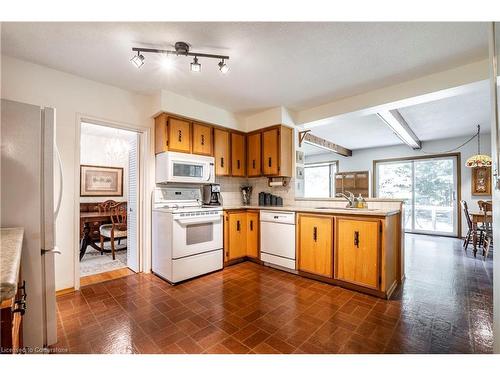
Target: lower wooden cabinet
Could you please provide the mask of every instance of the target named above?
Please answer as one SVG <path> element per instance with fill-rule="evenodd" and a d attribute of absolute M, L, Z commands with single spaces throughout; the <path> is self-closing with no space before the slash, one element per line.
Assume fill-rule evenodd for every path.
<path fill-rule="evenodd" d="M 331 278 L 333 275 L 333 216 L 320 215 L 298 214 L 298 270 Z"/>
<path fill-rule="evenodd" d="M 380 267 L 380 242 L 381 224 L 380 220 L 374 219 L 366 219 L 336 218 L 335 232 L 339 234 L 336 237 L 335 277 L 340 280 L 370 288 L 379 289 L 381 282 L 379 267 Z"/>
<path fill-rule="evenodd" d="M 259 258 L 259 211 L 231 211 L 224 214 L 224 261 L 229 261 L 245 257 Z"/>

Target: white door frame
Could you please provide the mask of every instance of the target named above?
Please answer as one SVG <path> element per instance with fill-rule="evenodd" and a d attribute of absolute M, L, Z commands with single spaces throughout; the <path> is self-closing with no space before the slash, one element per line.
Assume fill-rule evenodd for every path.
<path fill-rule="evenodd" d="M 148 192 L 151 190 L 149 186 L 149 171 L 150 159 L 152 154 L 151 147 L 151 128 L 142 126 L 114 121 L 80 113 L 77 113 L 75 127 L 75 139 L 74 184 L 75 188 L 74 199 L 74 279 L 74 290 L 80 290 L 80 263 L 79 259 L 80 239 L 80 159 L 81 123 L 85 121 L 98 125 L 119 129 L 133 131 L 139 133 L 139 194 L 138 201 L 139 209 L 138 232 L 138 248 L 139 272 L 144 272 L 149 273 L 151 268 L 151 253 L 146 250 L 151 248 L 151 222 L 149 212 L 151 212 L 151 201 L 148 197 Z"/>

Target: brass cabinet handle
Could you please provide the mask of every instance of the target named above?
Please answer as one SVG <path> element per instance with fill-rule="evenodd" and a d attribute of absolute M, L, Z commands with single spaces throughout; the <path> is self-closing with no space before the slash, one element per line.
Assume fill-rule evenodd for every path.
<path fill-rule="evenodd" d="M 354 234 L 354 244 L 358 249 L 359 247 L 359 231 L 355 231 Z"/>
<path fill-rule="evenodd" d="M 225 167 L 224 166 L 224 159 L 225 158 L 221 157 L 221 168 Z"/>
<path fill-rule="evenodd" d="M 203 146 L 205 143 L 205 138 L 203 134 L 201 136 L 201 145 Z"/>
<path fill-rule="evenodd" d="M 271 167 L 272 165 L 272 159 L 270 156 L 268 159 L 268 166 Z"/>
<path fill-rule="evenodd" d="M 317 227 L 314 227 L 313 230 L 313 238 L 314 242 L 317 242 L 318 234 L 318 232 Z"/>
<path fill-rule="evenodd" d="M 250 230 L 253 231 L 253 220 L 251 220 L 250 223 Z"/>
<path fill-rule="evenodd" d="M 238 219 L 237 223 L 237 227 L 236 230 L 239 231 L 240 231 L 240 222 Z"/>
<path fill-rule="evenodd" d="M 180 129 L 178 132 L 178 141 L 181 142 L 182 142 L 182 132 Z"/>

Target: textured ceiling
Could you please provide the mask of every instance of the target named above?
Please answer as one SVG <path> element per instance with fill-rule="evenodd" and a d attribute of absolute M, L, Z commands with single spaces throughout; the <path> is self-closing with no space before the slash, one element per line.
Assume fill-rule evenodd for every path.
<path fill-rule="evenodd" d="M 353 95 L 482 59 L 487 57 L 487 23 L 303 23 L 173 23 L 164 23 L 2 23 L 1 53 L 95 80 L 142 93 L 165 89 L 236 112 L 248 112 L 281 105 L 298 110 Z M 203 66 L 201 75 L 189 72 L 189 59 L 177 56 L 174 69 L 170 71 L 161 70 L 159 55 L 146 55 L 146 64 L 138 71 L 130 62 L 132 46 L 168 47 L 178 40 L 187 41 L 195 51 L 230 55 L 230 73 L 224 77 L 218 72 L 215 60 L 199 59 Z"/>

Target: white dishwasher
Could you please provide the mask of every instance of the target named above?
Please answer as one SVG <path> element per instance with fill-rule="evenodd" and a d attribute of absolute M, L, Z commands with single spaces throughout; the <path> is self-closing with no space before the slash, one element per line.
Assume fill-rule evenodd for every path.
<path fill-rule="evenodd" d="M 260 243 L 261 261 L 294 270 L 296 270 L 295 232 L 295 212 L 273 211 L 260 210 Z"/>

